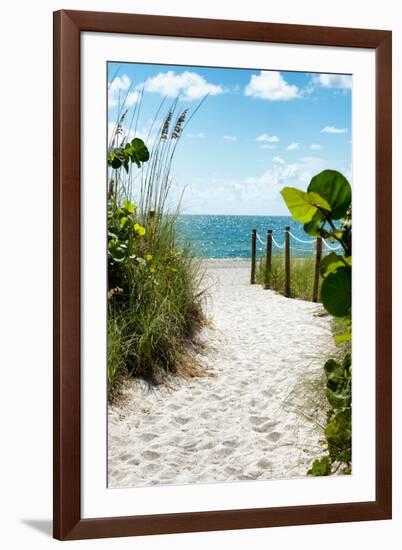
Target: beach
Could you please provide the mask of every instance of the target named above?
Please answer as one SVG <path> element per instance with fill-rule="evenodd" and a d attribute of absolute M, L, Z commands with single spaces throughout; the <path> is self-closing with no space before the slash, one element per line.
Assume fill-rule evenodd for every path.
<path fill-rule="evenodd" d="M 303 417 L 289 403 L 291 394 L 305 395 L 306 405 L 310 397 L 304 386 L 305 381 L 322 375 L 323 353 L 333 349 L 330 321 L 320 304 L 286 298 L 259 285 L 250 285 L 250 261 L 218 259 L 206 261 L 208 294 L 206 312 L 210 322 L 201 331 L 199 338 L 201 345 L 194 352 L 196 361 L 204 368 L 204 376 L 193 378 L 176 378 L 169 383 L 154 387 L 139 379 L 131 379 L 126 382 L 123 399 L 108 407 L 108 486 L 113 488 L 151 485 L 200 483 L 304 477 L 313 460 L 322 454 L 323 428 L 318 424 L 313 406 L 306 406 Z"/>

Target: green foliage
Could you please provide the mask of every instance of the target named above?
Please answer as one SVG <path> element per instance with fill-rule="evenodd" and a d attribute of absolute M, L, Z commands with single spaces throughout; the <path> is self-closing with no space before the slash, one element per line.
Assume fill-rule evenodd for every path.
<path fill-rule="evenodd" d="M 316 193 L 312 192 L 305 192 L 296 188 L 290 187 L 286 187 L 282 189 L 281 193 L 292 215 L 295 220 L 304 223 L 310 222 L 314 216 L 318 211 L 319 208 L 329 211 L 330 207 L 326 200 Z"/>
<path fill-rule="evenodd" d="M 327 377 L 327 399 L 334 409 L 344 409 L 350 407 L 351 403 L 351 358 L 350 354 L 346 354 L 342 362 L 338 362 L 332 359 L 327 360 L 324 366 L 324 370 Z"/>
<path fill-rule="evenodd" d="M 291 297 L 308 301 L 312 301 L 313 289 L 313 284 L 315 268 L 315 258 L 296 258 L 292 257 L 290 266 L 291 272 Z M 278 254 L 274 254 L 272 258 L 271 281 L 271 289 L 276 291 L 281 294 L 284 294 L 285 284 L 285 265 L 283 255 Z M 256 279 L 259 284 L 264 284 L 265 278 L 265 258 L 262 258 L 259 264 Z"/>
<path fill-rule="evenodd" d="M 309 193 L 314 192 L 327 201 L 330 206 L 331 215 L 334 220 L 338 220 L 344 217 L 351 203 L 351 188 L 347 179 L 339 172 L 332 170 L 325 170 L 312 178 L 307 190 Z"/>
<path fill-rule="evenodd" d="M 330 458 L 326 456 L 319 459 L 314 460 L 311 469 L 308 470 L 307 474 L 313 476 L 326 476 L 331 475 L 332 471 Z"/>
<path fill-rule="evenodd" d="M 334 252 L 332 252 L 326 256 L 321 260 L 320 265 L 320 273 L 322 277 L 324 277 L 335 270 L 339 267 L 347 265 L 352 265 L 347 261 L 346 261 L 344 257 L 339 255 Z"/>
<path fill-rule="evenodd" d="M 351 282 L 352 284 L 351 268 L 344 265 L 339 265 L 323 279 L 321 290 L 321 300 L 326 310 L 332 315 L 336 317 L 345 317 L 350 314 L 352 295 Z"/>
<path fill-rule="evenodd" d="M 346 178 L 335 170 L 325 170 L 312 178 L 306 192 L 293 188 L 286 187 L 282 191 L 282 195 L 294 219 L 303 223 L 305 232 L 311 235 L 318 236 L 340 244 L 343 250 L 343 254 L 332 253 L 322 259 L 320 264 L 321 284 L 321 300 L 324 307 L 329 314 L 340 320 L 345 332 L 336 336 L 337 343 L 348 343 L 351 337 L 352 293 L 352 254 L 351 187 Z M 351 353 L 346 353 L 342 362 L 330 359 L 325 363 L 324 370 L 327 378 L 326 395 L 329 406 L 325 435 L 327 455 L 315 461 L 307 474 L 316 476 L 329 475 L 342 468 L 344 473 L 351 473 L 351 396 Z M 341 227 L 335 225 L 335 221 L 342 219 Z"/>
<path fill-rule="evenodd" d="M 327 360 L 324 366 L 324 370 L 327 378 L 326 393 L 327 399 L 331 407 L 327 414 L 327 423 L 325 429 L 325 435 L 327 447 L 327 455 L 319 459 L 315 460 L 308 474 L 314 476 L 329 475 L 340 468 L 342 468 L 343 473 L 351 473 L 352 413 L 351 414 L 352 389 L 352 380 L 351 357 L 349 352 L 344 357 L 342 363 L 331 359 Z"/>
<path fill-rule="evenodd" d="M 109 396 L 113 397 L 121 374 L 143 377 L 150 381 L 160 381 L 165 374 L 175 372 L 184 361 L 188 342 L 204 320 L 202 309 L 203 293 L 201 289 L 203 272 L 188 247 L 178 245 L 176 231 L 176 216 L 166 212 L 164 207 L 171 184 L 170 170 L 187 111 L 179 113 L 173 118 L 177 105 L 175 100 L 164 120 L 149 153 L 147 146 L 137 137 L 128 144 L 123 124 L 127 111 L 123 112 L 113 134 L 108 156 L 109 174 L 108 228 L 108 378 Z M 152 160 L 145 170 L 143 164 L 152 156 Z M 130 170 L 131 163 L 140 170 Z M 126 197 L 135 197 L 135 204 Z"/>
<path fill-rule="evenodd" d="M 109 289 L 112 274 L 114 278 L 112 285 L 120 284 L 122 291 L 113 293 L 109 290 L 109 304 L 110 318 L 115 320 L 114 325 L 109 324 L 110 366 L 109 382 L 113 385 L 117 373 L 124 368 L 129 375 L 144 377 L 151 380 L 158 380 L 166 373 L 177 372 L 177 367 L 181 363 L 186 340 L 191 337 L 203 321 L 202 306 L 203 295 L 199 288 L 202 276 L 199 265 L 188 248 L 177 249 L 175 227 L 176 221 L 174 217 L 167 215 L 158 220 L 158 227 L 145 226 L 146 231 L 143 237 L 134 239 L 134 259 L 117 264 L 113 270 L 109 263 Z"/>
<path fill-rule="evenodd" d="M 113 266 L 116 264 L 136 259 L 136 246 L 138 239 L 142 236 L 139 232 L 139 226 L 135 217 L 136 207 L 132 202 L 125 200 L 122 206 L 117 206 L 114 198 L 109 200 L 108 207 L 108 251 L 109 265 Z"/>
<path fill-rule="evenodd" d="M 150 156 L 149 150 L 142 140 L 138 138 L 135 138 L 124 146 L 110 148 L 108 156 L 108 165 L 114 169 L 119 170 L 122 166 L 128 174 L 130 163 L 135 163 L 139 169 L 142 162 L 148 161 Z"/>

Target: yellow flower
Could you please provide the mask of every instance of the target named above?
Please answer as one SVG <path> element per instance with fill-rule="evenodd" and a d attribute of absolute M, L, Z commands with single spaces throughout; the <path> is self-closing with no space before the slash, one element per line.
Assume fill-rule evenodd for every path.
<path fill-rule="evenodd" d="M 146 233 L 146 231 L 144 227 L 137 223 L 135 224 L 134 225 L 134 229 L 140 236 L 144 236 Z"/>
<path fill-rule="evenodd" d="M 152 266 L 151 268 L 150 266 L 150 271 L 151 273 L 155 273 L 156 270 L 154 266 Z"/>
<path fill-rule="evenodd" d="M 147 260 L 148 261 L 152 260 L 153 256 L 154 255 L 148 254 L 145 256 L 146 261 Z"/>

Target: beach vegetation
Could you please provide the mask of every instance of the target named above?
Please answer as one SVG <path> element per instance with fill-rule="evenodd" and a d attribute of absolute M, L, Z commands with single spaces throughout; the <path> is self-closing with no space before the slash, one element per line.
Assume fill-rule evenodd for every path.
<path fill-rule="evenodd" d="M 349 182 L 342 174 L 333 170 L 325 170 L 312 178 L 306 192 L 290 187 L 285 187 L 281 192 L 290 212 L 295 220 L 303 223 L 305 232 L 311 235 L 339 243 L 342 250 L 341 254 L 332 253 L 322 259 L 320 265 L 321 284 L 320 299 L 327 313 L 334 317 L 337 334 L 335 338 L 343 354 L 341 358 L 329 358 L 324 365 L 326 384 L 326 396 L 328 407 L 324 432 L 325 438 L 325 450 L 323 456 L 315 460 L 307 474 L 315 476 L 330 475 L 337 472 L 346 474 L 351 473 L 352 409 L 352 367 L 350 350 L 352 307 L 352 236 L 351 189 Z"/>
<path fill-rule="evenodd" d="M 168 373 L 177 373 L 185 360 L 189 344 L 204 320 L 202 306 L 204 295 L 202 288 L 203 274 L 200 263 L 194 256 L 191 246 L 178 237 L 177 230 L 178 209 L 172 212 L 166 205 L 172 180 L 171 171 L 174 156 L 187 116 L 187 110 L 177 111 L 177 100 L 169 109 L 156 131 L 150 148 L 141 138 L 129 139 L 123 123 L 128 111 L 123 111 L 113 133 L 108 153 L 109 178 L 108 185 L 108 215 L 107 219 L 108 239 L 107 249 L 108 255 L 108 379 L 109 397 L 114 397 L 120 379 L 125 376 L 141 377 L 157 384 Z"/>
<path fill-rule="evenodd" d="M 314 276 L 315 268 L 315 259 L 311 257 L 303 258 L 292 257 L 290 261 L 291 278 L 290 283 L 291 296 L 294 298 L 308 301 L 312 301 Z M 285 295 L 285 264 L 283 254 L 274 254 L 272 257 L 270 284 L 270 288 L 280 294 Z M 265 278 L 265 258 L 261 258 L 259 262 L 256 277 L 257 283 L 264 284 Z"/>

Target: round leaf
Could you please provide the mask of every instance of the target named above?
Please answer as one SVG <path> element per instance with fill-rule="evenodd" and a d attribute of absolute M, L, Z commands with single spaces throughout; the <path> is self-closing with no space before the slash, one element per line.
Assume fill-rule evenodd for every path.
<path fill-rule="evenodd" d="M 119 158 L 115 156 L 111 162 L 111 164 L 112 168 L 117 169 L 119 169 L 120 168 L 122 164 Z"/>
<path fill-rule="evenodd" d="M 296 188 L 290 187 L 286 187 L 281 190 L 281 193 L 285 201 L 287 206 L 295 220 L 304 223 L 310 222 L 313 218 L 317 211 L 318 207 L 322 208 L 326 210 L 330 210 L 329 204 L 318 194 L 314 192 L 305 192 Z"/>
<path fill-rule="evenodd" d="M 348 181 L 341 173 L 334 170 L 325 170 L 313 177 L 308 187 L 308 192 L 313 192 L 317 193 L 327 201 L 331 208 L 333 219 L 340 219 L 345 215 L 351 203 L 351 187 Z"/>
<path fill-rule="evenodd" d="M 139 138 L 134 138 L 131 143 L 131 154 L 134 158 L 135 156 L 135 161 L 137 160 L 141 162 L 145 162 L 149 160 L 149 151 L 144 142 Z"/>
<path fill-rule="evenodd" d="M 344 317 L 349 314 L 352 303 L 352 298 L 351 289 L 352 285 L 351 274 L 351 268 L 344 266 L 346 267 L 339 267 L 333 272 L 328 275 L 323 281 L 321 289 L 321 300 L 326 310 L 332 315 L 336 317 Z"/>
<path fill-rule="evenodd" d="M 333 252 L 323 258 L 320 263 L 319 269 L 322 276 L 324 277 L 341 266 L 344 266 L 345 264 L 342 257 Z"/>

